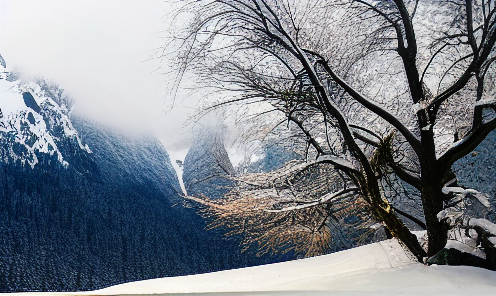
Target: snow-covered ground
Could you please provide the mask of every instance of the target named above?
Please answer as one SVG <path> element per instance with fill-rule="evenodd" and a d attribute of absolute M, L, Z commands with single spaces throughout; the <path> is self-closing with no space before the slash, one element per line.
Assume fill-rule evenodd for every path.
<path fill-rule="evenodd" d="M 463 266 L 426 266 L 414 262 L 395 240 L 390 240 L 322 256 L 268 265 L 196 275 L 156 279 L 122 284 L 96 291 L 76 293 L 22 293 L 14 295 L 108 295 L 141 294 L 150 295 L 194 293 L 200 295 L 395 295 L 496 295 L 496 272 L 478 268 Z"/>

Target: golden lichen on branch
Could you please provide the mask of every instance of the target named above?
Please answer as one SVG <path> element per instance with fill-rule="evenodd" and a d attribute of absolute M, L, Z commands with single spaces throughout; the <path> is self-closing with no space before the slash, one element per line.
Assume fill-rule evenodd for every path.
<path fill-rule="evenodd" d="M 370 160 L 370 164 L 372 168 L 373 168 L 375 172 L 380 173 L 380 170 L 394 162 L 393 155 L 393 148 L 394 132 L 389 133 L 381 142 L 373 154 Z"/>

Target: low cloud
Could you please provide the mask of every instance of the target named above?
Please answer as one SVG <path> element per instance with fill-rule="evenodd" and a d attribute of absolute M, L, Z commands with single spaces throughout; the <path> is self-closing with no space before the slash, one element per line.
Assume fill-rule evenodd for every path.
<path fill-rule="evenodd" d="M 167 6 L 160 0 L 143 1 L 135 0 L 70 0 L 1 0 L 0 5 L 0 52 L 5 59 L 10 69 L 14 68 L 26 75 L 33 77 L 44 77 L 60 85 L 75 100 L 75 112 L 102 123 L 133 133 L 147 132 L 156 134 L 168 149 L 184 150 L 191 142 L 189 130 L 183 127 L 191 106 L 179 105 L 170 111 L 170 100 L 166 78 L 157 71 L 162 66 L 159 59 L 150 59 L 164 41 L 159 38 L 166 27 L 163 18 L 169 11 Z"/>

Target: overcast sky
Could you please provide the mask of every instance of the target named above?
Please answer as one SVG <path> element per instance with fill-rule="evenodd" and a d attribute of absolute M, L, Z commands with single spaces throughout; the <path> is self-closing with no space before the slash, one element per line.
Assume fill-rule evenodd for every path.
<path fill-rule="evenodd" d="M 145 129 L 158 134 L 173 158 L 180 158 L 186 153 L 189 142 L 189 130 L 181 128 L 190 106 L 177 107 L 167 114 L 169 104 L 167 79 L 159 73 L 166 71 L 160 64 L 160 59 L 149 59 L 164 42 L 161 38 L 166 27 L 167 15 L 170 11 L 170 5 L 161 0 L 0 0 L 0 53 L 4 58 L 9 69 L 17 69 L 21 72 L 36 77 L 43 76 L 60 85 L 71 96 L 76 100 L 76 110 L 108 124 L 134 131 Z"/>

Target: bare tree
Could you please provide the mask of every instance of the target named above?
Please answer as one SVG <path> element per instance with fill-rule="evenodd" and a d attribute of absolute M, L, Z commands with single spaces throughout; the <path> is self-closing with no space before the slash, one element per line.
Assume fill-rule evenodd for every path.
<path fill-rule="evenodd" d="M 328 1 L 254 0 L 213 0 L 188 3 L 179 11 L 193 17 L 188 28 L 173 39 L 178 42 L 178 84 L 187 69 L 194 71 L 207 87 L 230 92 L 228 98 L 209 101 L 205 111 L 221 106 L 240 103 L 251 106 L 270 105 L 258 115 L 280 114 L 293 126 L 299 128 L 315 158 L 282 171 L 290 177 L 315 167 L 326 166 L 319 184 L 333 183 L 324 190 L 315 190 L 316 195 L 296 194 L 289 189 L 269 194 L 263 190 L 273 180 L 268 176 L 270 182 L 255 182 L 259 195 L 247 200 L 238 192 L 236 201 L 225 202 L 225 208 L 213 205 L 209 210 L 217 217 L 226 217 L 242 224 L 233 213 L 241 213 L 243 208 L 257 208 L 269 213 L 304 213 L 299 223 L 283 223 L 265 219 L 259 221 L 273 225 L 315 225 L 308 229 L 320 231 L 327 222 L 331 207 L 344 207 L 343 200 L 367 210 L 373 218 L 383 223 L 393 236 L 401 240 L 418 259 L 435 254 L 446 245 L 448 226 L 436 217 L 451 197 L 442 188 L 456 185 L 456 177 L 451 169 L 453 163 L 473 150 L 496 126 L 496 104 L 494 89 L 496 26 L 496 4 L 489 0 L 410 1 L 406 0 L 382 1 L 354 0 Z M 397 177 L 419 191 L 423 217 L 417 217 L 394 209 L 389 191 L 395 189 L 391 180 Z M 428 230 L 428 252 L 421 247 L 416 237 L 399 218 L 398 214 L 411 218 Z M 266 228 L 244 223 L 254 231 L 263 232 Z M 247 190 L 252 195 L 257 190 Z"/>

